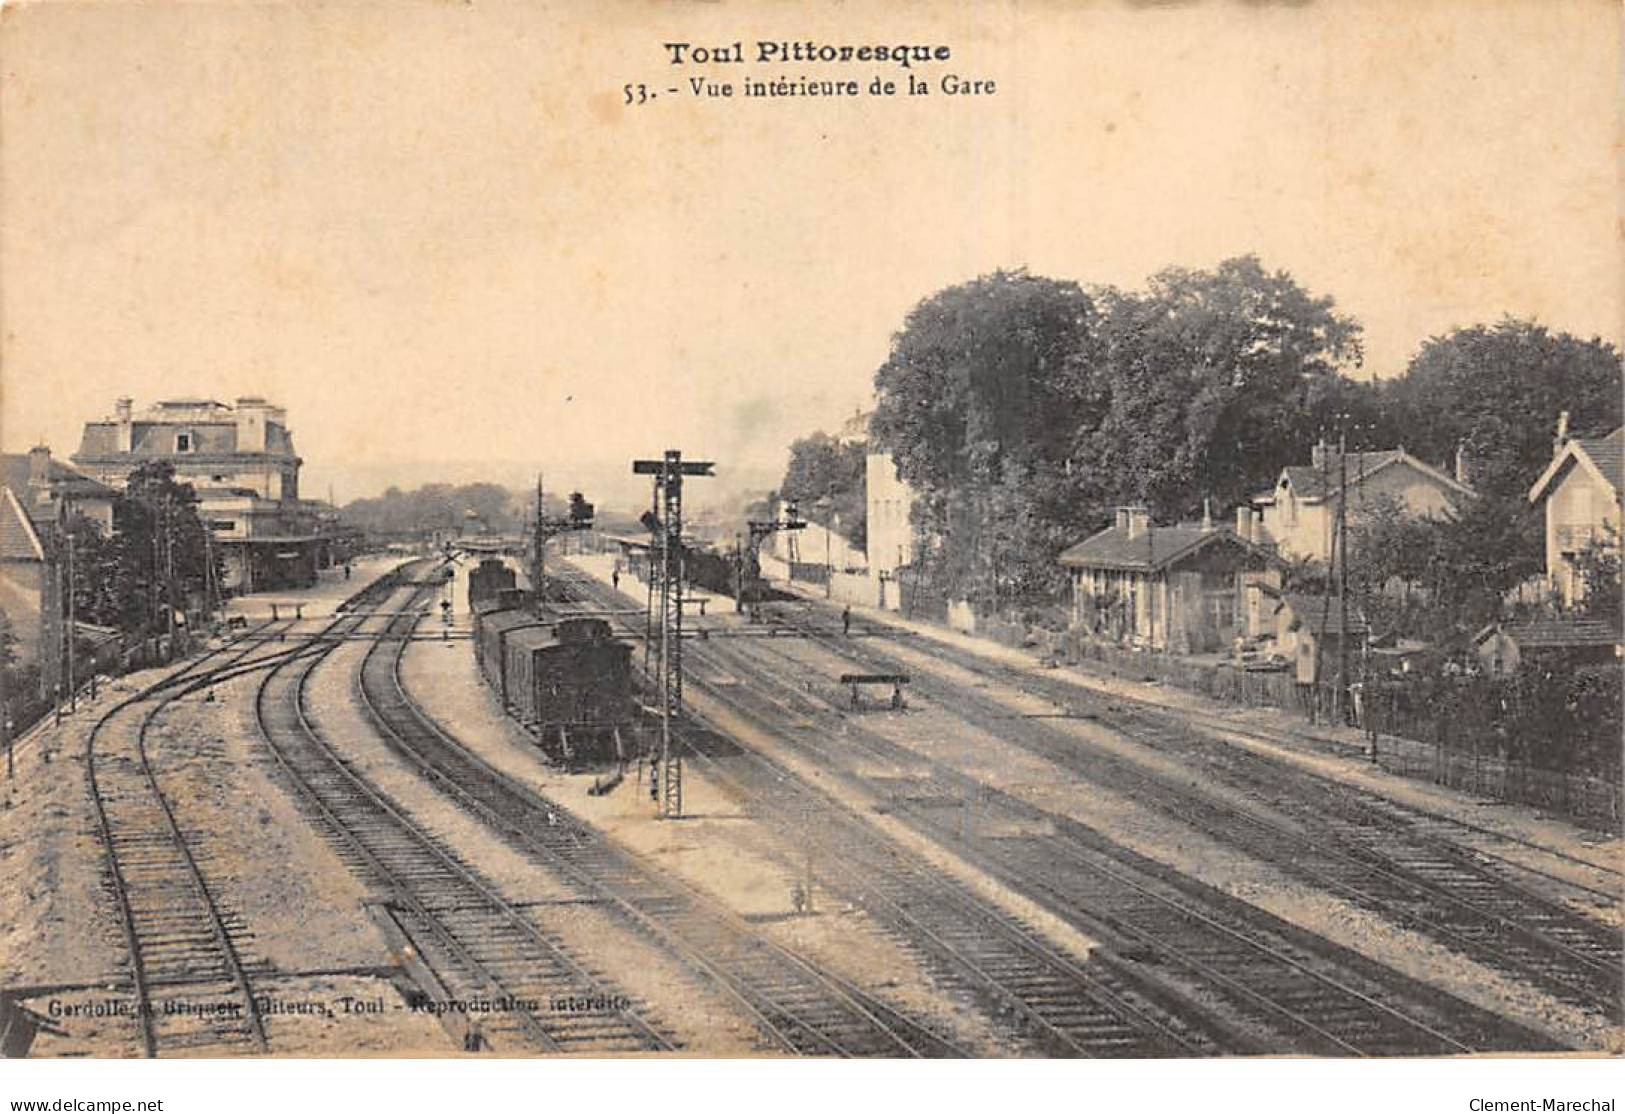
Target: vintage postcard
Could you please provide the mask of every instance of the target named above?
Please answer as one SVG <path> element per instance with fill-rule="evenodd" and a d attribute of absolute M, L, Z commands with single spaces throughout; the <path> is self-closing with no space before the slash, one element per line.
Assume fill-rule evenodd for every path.
<path fill-rule="evenodd" d="M 39 1059 L 664 1057 L 1082 1059 L 1609 1057 L 1621 1049 L 1621 312 L 1618 5 L 1600 2 L 512 2 L 292 3 L 13 3 L 0 10 L 0 655 L 6 727 L 0 843 L 0 1036 L 7 1056 Z M 1549 1094 L 1475 1092 L 1476 1110 L 1614 1108 L 1584 1085 Z"/>

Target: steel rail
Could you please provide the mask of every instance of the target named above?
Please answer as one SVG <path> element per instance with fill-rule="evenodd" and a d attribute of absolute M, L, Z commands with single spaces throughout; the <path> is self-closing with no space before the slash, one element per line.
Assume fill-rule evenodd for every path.
<path fill-rule="evenodd" d="M 1114 884 L 1131 886 L 1134 890 L 1181 916 L 1193 917 L 1230 936 L 1238 944 L 1273 955 L 1276 962 L 1284 962 L 1325 986 L 1362 1002 L 1366 1007 L 1391 1017 L 1418 1033 L 1424 1032 L 1437 1041 L 1442 1049 L 1454 1051 L 1470 1051 L 1468 1047 L 1447 1034 L 1440 1033 L 1426 1023 L 1398 1012 L 1354 987 L 1345 985 L 1283 953 L 1260 940 L 1252 940 L 1188 905 L 1148 890 L 1132 878 L 1093 862 L 1084 861 L 1071 864 L 1097 872 L 1105 871 L 1108 877 L 1115 875 Z M 1321 1028 L 1315 1022 L 1268 998 L 1259 991 L 1214 969 L 1206 968 L 1209 975 L 1279 1016 L 1337 1049 L 1358 1052 L 1358 1048 Z M 799 689 L 770 674 L 757 677 L 781 686 L 796 699 L 806 704 L 806 710 L 796 714 L 833 715 L 831 710 L 812 701 Z M 1048 883 L 1006 863 L 999 872 L 1021 889 L 1048 888 Z M 730 669 L 762 672 L 762 667 L 745 662 L 741 647 L 730 647 Z M 923 811 L 905 803 L 900 807 L 914 816 L 916 822 L 933 828 L 937 827 Z M 1165 942 L 1143 937 L 1139 942 L 1167 953 L 1178 954 L 1178 950 Z M 849 741 L 855 738 L 872 749 L 876 742 L 860 729 L 855 733 L 849 730 L 844 737 Z M 772 727 L 772 717 L 741 709 L 755 721 Z M 714 686 L 707 686 L 700 684 L 722 702 L 729 702 L 730 696 Z M 1055 840 L 1054 845 L 1073 859 L 1076 855 L 1066 842 Z M 920 760 L 920 756 L 911 752 L 901 755 L 887 751 L 883 755 L 893 760 L 903 757 Z M 939 831 L 939 837 L 946 838 L 957 845 L 963 844 L 951 834 Z M 1200 970 L 1204 965 L 1190 956 L 1181 957 Z M 700 652 L 712 656 L 723 653 L 720 646 Z M 980 861 L 989 862 L 987 856 L 973 850 Z M 736 706 L 739 698 L 732 698 Z M 895 751 L 896 745 L 887 743 Z"/>
<path fill-rule="evenodd" d="M 1074 740 L 1041 723 L 1023 722 L 1012 729 L 1004 709 L 991 700 L 940 680 L 922 680 L 917 687 L 1008 742 L 1099 783 L 1150 791 L 1149 799 L 1172 802 L 1167 808 L 1182 820 L 1252 852 L 1359 905 L 1391 915 L 1401 923 L 1453 945 L 1457 951 L 1537 981 L 1560 995 L 1607 1009 L 1618 1004 L 1621 980 L 1618 951 L 1603 956 L 1580 950 L 1543 929 L 1490 906 L 1486 897 L 1466 898 L 1401 862 L 1391 863 L 1363 843 L 1393 835 L 1381 829 L 1344 833 L 1337 842 L 1313 841 L 1278 822 L 1206 796 L 1120 758 L 1096 752 L 1080 753 Z M 1537 916 L 1562 923 L 1576 916 L 1503 879 L 1488 879 L 1455 856 L 1445 866 L 1458 869 L 1518 903 L 1523 917 Z M 816 642 L 836 657 L 896 665 L 898 658 L 872 647 L 848 647 L 815 633 Z M 1321 806 L 1298 805 L 1276 792 L 1273 805 L 1309 823 L 1344 806 L 1334 800 Z M 1413 907 L 1418 894 L 1434 902 L 1436 912 L 1430 915 Z M 1470 919 L 1467 925 L 1448 924 L 1449 908 Z M 1544 956 L 1543 951 L 1568 963 L 1567 969 Z M 1372 886 L 1388 887 L 1385 895 Z"/>
<path fill-rule="evenodd" d="M 786 1017 L 813 1039 L 816 1051 L 841 1056 L 857 1054 L 817 1022 L 809 1019 L 705 954 L 701 946 L 680 935 L 606 880 L 607 870 L 595 874 L 561 847 L 538 838 L 537 831 L 554 829 L 552 824 L 526 825 L 507 815 L 492 793 L 500 793 L 509 805 L 538 818 L 549 811 L 580 833 L 588 828 L 557 802 L 543 801 L 457 741 L 410 696 L 400 678 L 400 661 L 406 642 L 402 640 L 389 667 L 395 698 L 411 720 L 390 719 L 376 685 L 370 695 L 377 719 L 417 763 L 468 808 L 547 863 L 611 905 L 663 945 L 706 974 L 746 1010 L 784 1051 L 806 1054 L 808 1043 L 769 1015 Z M 890 1055 L 922 1055 L 920 1028 L 863 993 L 760 935 L 679 879 L 662 877 L 658 884 L 700 916 L 722 925 L 739 941 L 761 950 L 772 961 L 792 968 L 803 978 L 813 981 L 891 1041 Z M 409 737 L 417 732 L 427 733 L 443 752 L 487 783 L 483 795 L 449 772 Z M 640 875 L 652 883 L 644 868 L 598 839 L 592 850 L 613 855 L 616 871 Z M 961 1052 L 945 1039 L 931 1033 L 927 1042 L 934 1054 Z M 906 1028 L 916 1030 L 910 1038 L 897 1031 Z"/>
<path fill-rule="evenodd" d="M 108 807 L 110 799 L 98 773 L 97 743 L 115 716 L 158 694 L 162 699 L 144 714 L 137 728 L 135 746 L 143 779 L 164 819 L 168 841 L 181 854 L 185 867 L 185 881 L 204 906 L 209 927 L 232 980 L 245 1000 L 250 1037 L 257 1051 L 267 1051 L 264 1029 L 246 972 L 223 924 L 219 910 L 170 805 L 161 790 L 147 752 L 146 736 L 155 718 L 169 703 L 206 684 L 254 651 L 251 644 L 225 666 L 201 672 L 208 662 L 236 648 L 241 639 L 233 639 L 114 705 L 99 717 L 87 738 L 85 748 L 87 779 L 99 842 L 104 851 L 123 936 L 131 965 L 132 987 L 146 1057 L 158 1055 L 158 1041 L 153 1019 L 156 1014 L 151 998 L 144 947 L 131 896 L 131 884 L 117 848 L 125 833 L 115 831 Z"/>
<path fill-rule="evenodd" d="M 263 680 L 256 698 L 256 714 L 261 730 L 282 768 L 336 837 L 387 886 L 447 952 L 480 982 L 512 997 L 501 976 L 470 952 L 468 945 L 419 896 L 420 883 L 405 877 L 399 869 L 384 862 L 355 830 L 356 816 L 344 818 L 283 746 L 279 746 L 266 709 L 272 681 L 281 670 L 298 662 L 301 671 L 289 686 L 293 716 L 308 745 L 327 762 L 327 772 L 340 778 L 354 796 L 379 811 L 412 846 L 490 907 L 533 948 L 595 993 L 604 993 L 600 983 L 469 868 L 463 864 L 347 764 L 309 719 L 306 702 L 306 686 L 317 665 L 340 644 L 335 642 L 320 653 L 282 663 Z M 672 1042 L 631 1009 L 616 1010 L 644 1050 L 672 1050 Z M 529 1010 L 516 1010 L 512 1014 L 529 1039 L 545 1051 L 565 1051 L 563 1043 Z M 344 616 L 340 621 L 366 622 L 370 615 Z M 425 964 L 431 960 L 420 952 Z"/>

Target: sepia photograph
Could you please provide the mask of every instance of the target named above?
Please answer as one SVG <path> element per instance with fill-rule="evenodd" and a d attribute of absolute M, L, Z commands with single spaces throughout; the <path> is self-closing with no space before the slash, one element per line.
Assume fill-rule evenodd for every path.
<path fill-rule="evenodd" d="M 1267 1091 L 1280 1061 L 1521 1061 L 1539 1085 L 1458 1087 L 1440 1110 L 1614 1110 L 1624 1041 L 1621 518 L 1625 452 L 1620 233 L 1620 7 L 1604 0 L 674 2 L 557 0 L 233 3 L 36 1 L 0 7 L 0 1052 L 27 1061 L 440 1061 L 468 1086 L 495 1060 L 1137 1061 L 1148 1077 L 1200 1061 L 1246 1061 L 1248 1087 Z"/>

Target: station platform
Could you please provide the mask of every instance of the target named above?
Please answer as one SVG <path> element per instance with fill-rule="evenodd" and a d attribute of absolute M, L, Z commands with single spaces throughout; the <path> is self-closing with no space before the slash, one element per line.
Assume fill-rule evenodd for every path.
<path fill-rule="evenodd" d="M 351 561 L 351 575 L 346 579 L 342 565 L 318 571 L 318 583 L 308 588 L 276 590 L 233 597 L 222 609 L 222 619 L 241 617 L 253 621 L 270 620 L 274 606 L 279 617 L 291 619 L 298 610 L 305 619 L 329 618 L 334 615 L 339 604 L 361 590 L 365 585 L 409 559 L 400 555 L 367 555 Z"/>

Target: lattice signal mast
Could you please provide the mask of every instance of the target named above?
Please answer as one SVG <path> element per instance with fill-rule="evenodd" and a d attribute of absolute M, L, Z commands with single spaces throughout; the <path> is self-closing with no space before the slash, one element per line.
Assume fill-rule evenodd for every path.
<path fill-rule="evenodd" d="M 533 608 L 539 616 L 546 608 L 546 582 L 545 545 L 550 538 L 570 531 L 589 530 L 594 526 L 595 508 L 578 492 L 571 492 L 568 516 L 561 518 L 547 516 L 545 512 L 543 478 L 539 471 L 537 478 L 536 509 L 532 563 Z"/>
<path fill-rule="evenodd" d="M 672 743 L 672 727 L 682 708 L 682 671 L 681 660 L 683 603 L 682 494 L 684 476 L 713 476 L 712 462 L 683 461 L 679 450 L 667 450 L 661 459 L 636 460 L 633 464 L 633 473 L 654 476 L 656 511 L 643 520 L 652 532 L 660 557 L 658 573 L 651 562 L 651 577 L 659 577 L 660 627 L 658 634 L 661 713 L 661 750 L 658 762 L 651 765 L 651 779 L 661 819 L 674 819 L 682 816 L 682 780 L 681 757 Z"/>

